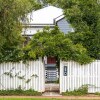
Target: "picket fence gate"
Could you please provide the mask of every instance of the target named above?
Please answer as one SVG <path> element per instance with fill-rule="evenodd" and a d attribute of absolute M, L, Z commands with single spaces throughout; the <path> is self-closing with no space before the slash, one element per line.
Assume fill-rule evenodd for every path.
<path fill-rule="evenodd" d="M 25 63 L 21 62 L 23 61 L 17 62 L 13 62 L 1 63 L 0 66 L 0 90 L 17 89 L 20 87 L 24 90 L 33 89 L 39 92 L 45 92 L 45 66 L 43 61 L 41 57 L 40 59 L 39 59 L 35 61 L 28 61 Z M 95 60 L 97 61 L 92 62 L 89 64 L 84 65 L 80 65 L 80 64 L 73 61 L 67 61 L 69 62 L 61 61 L 60 62 L 60 73 L 59 77 L 60 83 L 60 89 L 59 87 L 60 93 L 68 91 L 72 91 L 79 88 L 83 85 L 88 85 L 88 92 L 91 93 L 100 92 L 100 60 Z"/>

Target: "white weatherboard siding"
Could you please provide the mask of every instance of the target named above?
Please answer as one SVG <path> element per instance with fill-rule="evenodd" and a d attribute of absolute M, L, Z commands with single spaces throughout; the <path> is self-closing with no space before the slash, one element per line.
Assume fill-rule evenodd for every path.
<path fill-rule="evenodd" d="M 42 61 L 42 59 L 40 59 L 36 61 L 28 61 L 26 64 L 21 61 L 19 63 L 15 63 L 14 61 L 14 63 L 10 62 L 6 63 L 1 63 L 0 66 L 0 90 L 15 89 L 17 89 L 20 85 L 23 90 L 33 89 L 40 92 L 44 92 L 45 90 L 45 81 L 44 74 L 45 76 L 44 71 L 44 65 Z M 10 72 L 11 74 L 11 76 L 4 73 L 6 72 Z M 28 83 L 27 81 L 30 79 L 30 80 Z M 23 77 L 21 80 L 20 77 Z"/>
<path fill-rule="evenodd" d="M 22 33 L 22 35 L 29 35 L 30 36 L 31 35 L 32 36 L 38 32 L 36 31 L 40 31 L 43 30 L 43 27 L 41 28 L 36 27 L 38 28 L 23 28 Z"/>
<path fill-rule="evenodd" d="M 60 93 L 65 92 L 66 92 L 66 90 L 70 91 L 74 91 L 72 90 L 77 89 L 83 85 L 89 84 L 88 85 L 88 92 L 91 93 L 100 92 L 100 60 L 97 60 L 89 64 L 85 65 L 81 65 L 75 62 L 70 61 L 68 62 L 61 61 L 60 64 Z M 64 76 L 64 66 L 67 66 L 68 70 L 67 71 L 67 76 Z"/>
<path fill-rule="evenodd" d="M 31 37 L 39 31 L 43 31 L 43 28 L 45 27 L 29 27 L 27 28 L 23 28 L 22 33 L 22 35 L 32 36 Z M 50 29 L 53 29 L 53 27 L 50 27 Z"/>

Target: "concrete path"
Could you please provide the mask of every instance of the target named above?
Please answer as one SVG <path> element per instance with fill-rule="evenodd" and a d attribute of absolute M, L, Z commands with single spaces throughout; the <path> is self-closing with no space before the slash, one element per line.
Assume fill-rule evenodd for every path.
<path fill-rule="evenodd" d="M 59 84 L 51 83 L 47 84 L 45 84 L 45 92 L 59 92 Z"/>
<path fill-rule="evenodd" d="M 51 83 L 47 84 L 45 84 L 45 92 L 41 95 L 44 96 L 61 96 L 59 92 L 59 84 Z"/>

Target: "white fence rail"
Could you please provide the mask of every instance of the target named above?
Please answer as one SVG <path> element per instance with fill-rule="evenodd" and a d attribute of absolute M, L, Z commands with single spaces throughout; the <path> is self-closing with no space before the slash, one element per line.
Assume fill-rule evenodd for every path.
<path fill-rule="evenodd" d="M 60 64 L 60 93 L 63 92 L 68 91 L 66 90 L 71 91 L 72 91 L 76 89 L 77 89 L 83 85 L 88 85 L 88 92 L 91 93 L 100 92 L 100 60 L 97 60 L 89 64 L 85 65 L 81 65 L 75 62 L 70 61 L 68 62 L 61 61 Z M 67 66 L 67 76 L 64 76 L 64 66 Z"/>
<path fill-rule="evenodd" d="M 45 72 L 43 61 L 42 63 L 42 59 L 40 59 L 36 61 L 28 61 L 25 63 L 24 64 L 21 60 L 19 63 L 11 63 L 13 62 L 5 63 L 1 63 L 0 66 L 0 90 L 14 89 L 18 89 L 16 88 L 20 87 L 24 90 L 33 89 L 40 92 L 44 92 L 45 90 L 45 74 L 44 70 Z"/>

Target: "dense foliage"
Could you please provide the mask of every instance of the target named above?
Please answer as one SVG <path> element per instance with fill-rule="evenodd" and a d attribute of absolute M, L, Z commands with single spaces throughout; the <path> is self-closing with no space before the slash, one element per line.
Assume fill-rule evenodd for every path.
<path fill-rule="evenodd" d="M 54 56 L 58 58 L 60 61 L 60 59 L 65 60 L 72 60 L 82 63 L 87 63 L 91 61 L 91 59 L 87 54 L 87 50 L 80 44 L 76 44 L 74 45 L 72 41 L 68 38 L 66 37 L 68 36 L 63 33 L 59 31 L 58 27 L 56 27 L 52 30 L 48 30 L 50 29 L 47 27 L 45 28 L 44 29 L 44 30 L 39 32 L 35 34 L 30 42 L 26 47 L 25 50 L 27 51 L 27 55 L 32 58 L 35 59 L 39 57 L 50 56 Z"/>
<path fill-rule="evenodd" d="M 87 95 L 88 93 L 88 86 L 86 85 L 84 85 L 79 88 L 73 91 L 67 91 L 63 93 L 62 94 L 62 95 L 67 96 L 76 96 Z"/>
<path fill-rule="evenodd" d="M 94 94 L 100 96 L 100 92 L 97 92 Z"/>
<path fill-rule="evenodd" d="M 32 11 L 33 10 L 37 10 L 41 8 L 42 8 L 42 6 L 41 2 L 38 1 L 40 0 L 29 0 L 29 2 L 30 2 L 32 7 L 31 10 Z"/>
<path fill-rule="evenodd" d="M 15 89 L 16 90 L 11 89 L 13 90 L 0 90 L 0 96 L 6 96 L 4 95 L 9 96 L 41 96 L 43 94 L 41 93 L 31 89 L 29 90 Z"/>
<path fill-rule="evenodd" d="M 25 14 L 27 14 L 32 8 L 32 6 L 30 2 L 28 1 L 30 0 L 0 0 L 0 61 L 5 61 L 9 59 L 9 60 L 14 59 L 14 60 L 18 58 L 19 57 L 19 53 L 20 47 L 21 47 L 23 43 L 23 39 L 21 35 L 22 29 L 22 25 L 20 21 L 24 16 L 25 18 Z"/>
<path fill-rule="evenodd" d="M 73 41 L 74 44 L 80 43 L 83 47 L 87 49 L 88 53 L 89 56 L 96 59 L 100 59 L 100 2 L 99 4 L 98 0 L 86 0 L 88 1 L 80 0 L 51 0 L 53 1 L 49 0 L 42 0 L 46 6 L 46 4 L 51 4 L 62 8 L 64 10 L 64 14 L 67 20 L 72 26 L 73 27 L 75 32 L 69 34 L 68 37 L 69 38 Z"/>
<path fill-rule="evenodd" d="M 37 3 L 31 4 L 31 0 L 0 0 L 0 62 L 7 61 L 17 61 L 21 59 L 22 58 L 21 55 L 22 55 L 21 48 L 23 44 L 24 39 L 23 39 L 21 35 L 22 29 L 22 23 L 19 21 L 24 17 L 25 19 L 25 14 L 26 14 L 32 10 L 33 8 L 36 9 L 33 5 L 37 5 L 35 4 Z"/>
<path fill-rule="evenodd" d="M 62 1 L 60 0 L 38 0 L 38 3 L 39 1 L 41 5 L 44 6 L 51 5 L 58 6 L 58 4 Z"/>
<path fill-rule="evenodd" d="M 98 4 L 97 0 L 86 0 L 88 1 L 80 0 L 63 0 L 61 4 L 60 3 L 61 7 L 65 10 L 64 11 L 65 16 L 69 22 L 73 26 L 75 31 L 74 33 L 70 33 L 69 36 L 69 37 L 73 42 L 75 44 L 79 43 L 87 49 L 88 53 L 88 55 L 96 59 L 100 59 L 100 4 Z"/>
<path fill-rule="evenodd" d="M 89 63 L 93 58 L 98 59 L 100 59 L 100 5 L 95 1 L 97 0 L 90 0 L 86 1 L 82 0 L 55 0 L 42 0 L 40 3 L 40 0 L 0 0 L 0 62 L 7 61 L 14 61 L 25 60 L 36 59 L 39 57 L 50 56 L 54 56 L 58 58 L 60 61 L 60 59 L 65 60 L 73 60 L 82 63 Z M 49 30 L 49 28 L 46 28 L 42 31 L 34 35 L 30 43 L 23 49 L 21 48 L 23 45 L 23 39 L 21 35 L 22 28 L 22 24 L 19 20 L 23 18 L 26 14 L 34 9 L 38 9 L 47 4 L 51 4 L 62 7 L 64 11 L 65 16 L 67 20 L 72 26 L 74 28 L 74 32 L 72 33 L 66 34 L 66 35 L 59 31 L 59 30 L 56 26 L 54 30 Z"/>

